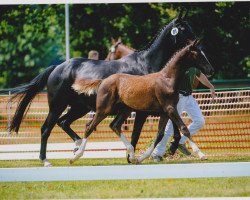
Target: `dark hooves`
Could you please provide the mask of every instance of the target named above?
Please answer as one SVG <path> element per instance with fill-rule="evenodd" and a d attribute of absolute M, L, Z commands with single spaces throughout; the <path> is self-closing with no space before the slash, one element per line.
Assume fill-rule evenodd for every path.
<path fill-rule="evenodd" d="M 127 161 L 130 165 L 131 163 L 131 162 L 129 158 L 130 158 L 129 153 L 127 156 Z"/>

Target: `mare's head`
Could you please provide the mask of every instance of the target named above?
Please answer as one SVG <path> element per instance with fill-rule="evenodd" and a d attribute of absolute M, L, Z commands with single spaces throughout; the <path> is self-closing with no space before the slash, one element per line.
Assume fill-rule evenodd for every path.
<path fill-rule="evenodd" d="M 171 32 L 170 30 L 171 37 L 171 41 L 176 45 L 177 49 L 183 48 L 185 46 L 196 39 L 196 36 L 192 28 L 186 20 L 187 15 L 188 11 L 187 10 L 185 14 L 182 13 L 184 12 L 181 11 L 178 16 L 178 17 L 171 21 Z"/>
<path fill-rule="evenodd" d="M 116 60 L 128 55 L 129 54 L 133 52 L 134 52 L 134 50 L 130 48 L 123 44 L 121 39 L 120 36 L 116 42 L 114 38 L 111 39 L 112 45 L 109 50 L 109 54 L 107 56 L 105 60 L 109 61 L 114 60 Z"/>
<path fill-rule="evenodd" d="M 183 49 L 185 57 L 186 58 L 184 62 L 185 67 L 189 68 L 190 67 L 195 67 L 199 69 L 205 74 L 208 76 L 209 76 L 213 75 L 214 71 L 213 67 L 212 66 L 206 56 L 204 52 L 199 47 L 201 40 L 197 39 L 196 39 Z"/>

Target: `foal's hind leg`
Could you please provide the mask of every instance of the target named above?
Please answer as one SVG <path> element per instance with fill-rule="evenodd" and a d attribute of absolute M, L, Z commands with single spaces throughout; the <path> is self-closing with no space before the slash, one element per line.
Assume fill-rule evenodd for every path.
<path fill-rule="evenodd" d="M 94 130 L 99 123 L 108 116 L 106 115 L 108 114 L 104 114 L 96 113 L 96 114 L 90 124 L 87 128 L 85 132 L 84 137 L 82 140 L 82 141 L 81 145 L 80 145 L 78 150 L 76 151 L 74 156 L 70 159 L 70 164 L 71 164 L 77 160 L 81 157 L 82 157 L 86 146 L 87 140 L 90 135 Z"/>
<path fill-rule="evenodd" d="M 118 114 L 115 118 L 110 125 L 110 127 L 120 138 L 124 144 L 126 146 L 129 157 L 129 161 L 133 163 L 137 163 L 137 159 L 135 157 L 134 148 L 124 135 L 121 130 L 121 126 L 122 124 L 129 115 L 130 113 L 130 111 L 125 111 L 123 112 Z"/>
<path fill-rule="evenodd" d="M 164 134 L 165 127 L 167 123 L 169 118 L 165 115 L 162 115 L 160 118 L 160 119 L 158 127 L 158 132 L 155 140 L 151 145 L 146 151 L 144 154 L 142 154 L 138 160 L 139 164 L 140 163 L 151 155 L 154 149 L 157 145 L 162 139 Z"/>

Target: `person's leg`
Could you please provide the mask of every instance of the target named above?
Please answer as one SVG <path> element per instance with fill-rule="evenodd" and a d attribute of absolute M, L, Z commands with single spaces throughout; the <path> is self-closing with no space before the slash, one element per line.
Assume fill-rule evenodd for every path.
<path fill-rule="evenodd" d="M 192 121 L 192 122 L 188 127 L 188 128 L 190 132 L 191 136 L 195 134 L 198 130 L 204 126 L 205 122 L 204 117 L 202 114 L 202 112 L 197 102 L 193 96 L 191 95 L 187 97 L 187 101 L 185 105 L 184 109 L 190 117 Z M 182 144 L 184 144 L 187 138 L 183 135 L 179 143 Z"/>
<path fill-rule="evenodd" d="M 188 101 L 185 108 L 184 108 L 187 113 L 190 117 L 192 121 L 188 128 L 190 132 L 191 135 L 193 135 L 199 131 L 199 129 L 203 127 L 205 123 L 205 120 L 201 110 L 197 102 L 193 96 L 189 96 L 188 99 Z M 194 148 L 192 147 L 194 153 L 198 155 L 198 157 L 202 160 L 207 160 L 207 158 L 205 155 L 198 147 Z M 179 143 L 179 146 L 185 149 L 185 148 L 188 149 L 185 146 L 185 142 L 187 138 L 184 136 L 183 135 Z"/>
<path fill-rule="evenodd" d="M 173 129 L 173 125 L 171 120 L 169 120 L 166 126 L 164 135 L 162 139 L 157 145 L 154 150 L 152 154 L 152 157 L 160 156 L 161 157 L 165 154 L 166 150 L 166 145 L 169 139 L 173 134 L 174 130 Z M 184 98 L 181 94 L 179 100 L 179 101 L 177 105 L 177 109 L 180 116 L 182 112 L 185 104 L 185 96 Z"/>

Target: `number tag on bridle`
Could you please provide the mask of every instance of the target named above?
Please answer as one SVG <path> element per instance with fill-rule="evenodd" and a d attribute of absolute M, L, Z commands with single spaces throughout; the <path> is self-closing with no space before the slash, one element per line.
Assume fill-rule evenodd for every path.
<path fill-rule="evenodd" d="M 171 35 L 176 36 L 178 33 L 178 29 L 179 28 L 176 27 L 172 28 L 171 33 Z"/>

